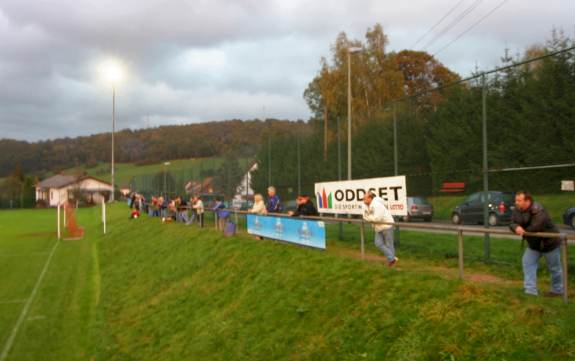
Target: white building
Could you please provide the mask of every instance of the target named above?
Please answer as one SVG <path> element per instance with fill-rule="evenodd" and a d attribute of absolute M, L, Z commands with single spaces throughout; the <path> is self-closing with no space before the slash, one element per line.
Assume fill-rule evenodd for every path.
<path fill-rule="evenodd" d="M 60 203 L 74 198 L 74 194 L 80 194 L 84 200 L 93 203 L 99 203 L 112 192 L 112 187 L 110 183 L 101 180 L 90 176 L 78 176 L 58 174 L 39 182 L 36 186 L 36 202 L 44 202 L 48 206 L 56 206 Z"/>

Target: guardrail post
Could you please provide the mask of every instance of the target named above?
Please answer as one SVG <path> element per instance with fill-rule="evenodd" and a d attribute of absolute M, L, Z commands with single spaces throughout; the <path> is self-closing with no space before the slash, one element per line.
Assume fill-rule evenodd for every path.
<path fill-rule="evenodd" d="M 394 247 L 396 248 L 400 246 L 400 228 L 399 224 L 395 224 L 397 225 L 394 225 Z"/>
<path fill-rule="evenodd" d="M 365 256 L 365 234 L 364 223 L 365 222 L 361 221 L 360 227 L 360 231 L 361 249 L 361 257 L 364 258 Z"/>
<path fill-rule="evenodd" d="M 463 232 L 460 228 L 458 231 L 458 257 L 459 275 L 459 279 L 462 280 L 464 279 L 464 243 Z"/>
<path fill-rule="evenodd" d="M 566 237 L 562 237 L 561 240 L 561 254 L 562 258 L 563 278 L 563 299 L 565 304 L 568 303 L 568 259 L 567 255 L 568 247 L 568 241 Z"/>

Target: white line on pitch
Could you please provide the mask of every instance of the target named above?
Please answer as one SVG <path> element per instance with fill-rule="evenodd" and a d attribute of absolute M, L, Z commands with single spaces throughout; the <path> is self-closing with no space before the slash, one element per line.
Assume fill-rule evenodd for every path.
<path fill-rule="evenodd" d="M 14 300 L 0 301 L 0 304 L 12 304 L 23 303 L 27 301 L 27 299 L 21 299 L 17 300 Z"/>
<path fill-rule="evenodd" d="M 32 253 L 13 254 L 0 254 L 0 258 L 21 257 L 40 256 L 44 256 L 45 255 L 49 253 L 47 252 L 34 252 Z"/>
<path fill-rule="evenodd" d="M 60 242 L 57 239 L 44 266 L 30 295 L 25 304 L 17 321 L 8 338 L 0 355 L 0 361 L 5 361 L 12 346 L 18 331 L 22 323 L 26 317 L 30 307 L 40 286 L 50 264 L 52 258 Z"/>

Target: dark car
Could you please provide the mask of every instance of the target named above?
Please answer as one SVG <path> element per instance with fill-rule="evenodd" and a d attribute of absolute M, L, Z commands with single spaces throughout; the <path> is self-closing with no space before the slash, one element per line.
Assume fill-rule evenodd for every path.
<path fill-rule="evenodd" d="M 574 229 L 575 229 L 575 207 L 571 207 L 566 210 L 563 215 L 563 220 L 564 224 L 570 226 Z"/>
<path fill-rule="evenodd" d="M 283 211 L 286 212 L 292 211 L 296 211 L 298 206 L 297 205 L 297 201 L 295 200 L 290 200 L 286 202 L 285 202 L 283 206 Z"/>
<path fill-rule="evenodd" d="M 433 207 L 427 199 L 423 197 L 407 197 L 407 215 L 400 218 L 403 221 L 408 222 L 414 220 L 423 220 L 427 222 L 431 222 L 433 215 Z"/>
<path fill-rule="evenodd" d="M 488 208 L 488 222 L 491 227 L 499 224 L 506 224 L 510 222 L 515 197 L 514 193 L 510 192 L 490 191 L 487 196 Z M 454 208 L 451 218 L 454 224 L 468 223 L 483 224 L 484 192 L 476 192 L 467 197 L 465 201 Z"/>

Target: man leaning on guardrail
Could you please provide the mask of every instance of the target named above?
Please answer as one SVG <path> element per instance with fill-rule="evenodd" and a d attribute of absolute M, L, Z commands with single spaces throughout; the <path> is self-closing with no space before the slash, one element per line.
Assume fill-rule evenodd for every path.
<path fill-rule="evenodd" d="M 390 212 L 385 205 L 383 199 L 371 192 L 367 192 L 363 199 L 363 203 L 362 208 L 364 221 L 372 222 L 375 232 L 375 238 L 374 242 L 377 248 L 381 250 L 387 258 L 389 267 L 394 267 L 397 263 L 398 259 L 395 255 L 393 233 L 393 227 L 394 219 Z"/>
<path fill-rule="evenodd" d="M 552 233 L 558 233 L 558 230 L 545 210 L 540 204 L 533 201 L 532 197 L 528 192 L 522 191 L 517 191 L 515 198 L 515 209 L 513 210 L 510 227 L 512 231 L 527 241 L 528 246 L 525 250 L 522 261 L 524 276 L 524 288 L 526 294 L 534 295 L 538 295 L 537 284 L 537 272 L 539 259 L 544 256 L 551 278 L 551 291 L 544 294 L 547 296 L 561 296 L 563 293 L 563 278 L 560 249 L 561 239 L 557 238 L 538 237 L 525 235 L 525 233 L 547 232 Z"/>

